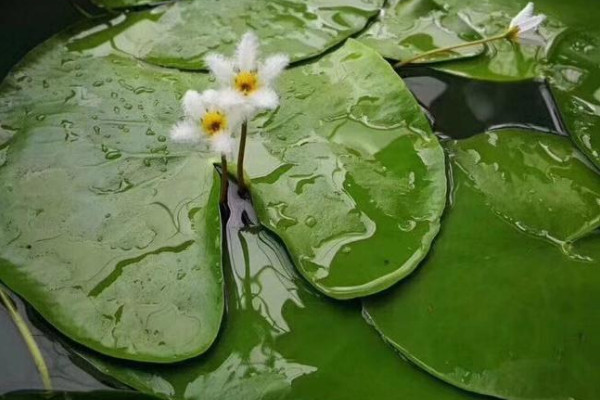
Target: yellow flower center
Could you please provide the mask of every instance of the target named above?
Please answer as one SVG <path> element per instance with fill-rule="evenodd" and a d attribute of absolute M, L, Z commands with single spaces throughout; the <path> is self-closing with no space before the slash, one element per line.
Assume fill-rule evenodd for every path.
<path fill-rule="evenodd" d="M 242 94 L 247 95 L 255 91 L 258 87 L 258 79 L 256 73 L 247 71 L 239 72 L 235 78 L 235 86 L 238 91 L 244 93 Z"/>
<path fill-rule="evenodd" d="M 207 112 L 201 122 L 203 128 L 207 135 L 211 136 L 216 134 L 223 130 L 227 128 L 227 120 L 225 116 L 221 113 L 217 111 L 210 111 L 212 112 Z"/>

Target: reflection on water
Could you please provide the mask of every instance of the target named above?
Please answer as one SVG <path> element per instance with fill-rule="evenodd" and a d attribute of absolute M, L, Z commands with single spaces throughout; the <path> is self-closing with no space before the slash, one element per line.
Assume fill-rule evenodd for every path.
<path fill-rule="evenodd" d="M 438 135 L 455 139 L 463 139 L 490 130 L 506 128 L 527 128 L 562 135 L 568 135 L 550 87 L 546 81 L 529 80 L 514 82 L 505 82 L 481 81 L 450 74 L 425 67 L 409 67 L 399 71 L 406 84 L 426 111 L 432 123 L 434 130 Z"/>

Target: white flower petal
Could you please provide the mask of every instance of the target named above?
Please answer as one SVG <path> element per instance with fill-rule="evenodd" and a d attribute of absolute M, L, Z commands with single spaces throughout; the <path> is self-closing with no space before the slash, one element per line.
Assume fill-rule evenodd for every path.
<path fill-rule="evenodd" d="M 265 87 L 258 90 L 253 93 L 249 98 L 252 104 L 258 109 L 263 110 L 267 109 L 272 110 L 278 107 L 279 103 L 279 98 L 277 94 L 273 89 Z"/>
<path fill-rule="evenodd" d="M 185 120 L 180 122 L 173 126 L 170 132 L 170 137 L 174 142 L 187 143 L 192 143 L 201 141 L 202 135 L 197 124 L 189 120 Z"/>
<path fill-rule="evenodd" d="M 286 68 L 290 61 L 289 57 L 284 54 L 276 54 L 266 59 L 264 63 L 259 66 L 258 74 L 260 81 L 269 86 L 282 72 Z"/>
<path fill-rule="evenodd" d="M 233 61 L 227 58 L 220 54 L 213 53 L 205 57 L 205 61 L 210 71 L 215 77 L 220 84 L 225 85 L 231 85 L 235 75 Z"/>
<path fill-rule="evenodd" d="M 522 23 L 533 16 L 534 9 L 534 5 L 533 2 L 529 2 L 512 20 L 509 26 L 509 28 L 519 27 Z"/>
<path fill-rule="evenodd" d="M 230 133 L 225 131 L 215 135 L 210 139 L 211 145 L 211 149 L 215 152 L 221 154 L 225 154 L 227 158 L 231 158 L 234 152 L 235 142 Z"/>
<path fill-rule="evenodd" d="M 236 51 L 236 55 L 237 67 L 242 71 L 252 71 L 256 70 L 256 66 L 259 48 L 259 42 L 257 36 L 252 32 L 246 32 L 242 37 L 237 47 Z"/>
<path fill-rule="evenodd" d="M 218 91 L 219 96 L 218 101 L 219 106 L 224 109 L 229 110 L 236 108 L 241 107 L 247 102 L 245 96 L 238 91 L 232 88 L 225 88 Z"/>
<path fill-rule="evenodd" d="M 545 39 L 540 35 L 532 32 L 526 32 L 518 37 L 520 43 L 525 44 L 523 45 L 536 46 L 543 47 L 547 44 L 546 43 Z"/>
<path fill-rule="evenodd" d="M 182 106 L 186 117 L 196 119 L 200 119 L 204 115 L 206 110 L 203 102 L 203 98 L 201 94 L 194 90 L 187 90 L 182 99 Z"/>
<path fill-rule="evenodd" d="M 213 89 L 209 89 L 204 91 L 201 95 L 204 106 L 207 111 L 219 109 L 221 108 L 219 103 L 220 97 L 219 91 Z"/>
<path fill-rule="evenodd" d="M 545 21 L 546 17 L 545 15 L 539 15 L 532 17 L 526 21 L 523 22 L 519 27 L 519 34 L 522 34 L 530 31 L 534 31 Z"/>

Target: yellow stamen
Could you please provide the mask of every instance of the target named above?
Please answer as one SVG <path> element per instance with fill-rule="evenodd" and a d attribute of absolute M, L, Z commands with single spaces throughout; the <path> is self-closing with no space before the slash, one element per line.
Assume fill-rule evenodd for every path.
<path fill-rule="evenodd" d="M 208 136 L 212 136 L 223 130 L 227 128 L 227 120 L 225 116 L 220 112 L 216 111 L 212 111 L 206 113 L 201 121 L 203 129 Z"/>
<path fill-rule="evenodd" d="M 255 91 L 258 87 L 258 79 L 256 73 L 247 71 L 239 72 L 235 78 L 235 86 L 237 90 L 245 95 L 247 95 Z"/>

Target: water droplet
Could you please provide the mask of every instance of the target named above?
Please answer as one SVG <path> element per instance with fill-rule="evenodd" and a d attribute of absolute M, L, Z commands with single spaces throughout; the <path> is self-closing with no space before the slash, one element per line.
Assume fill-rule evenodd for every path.
<path fill-rule="evenodd" d="M 315 218 L 311 216 L 310 216 L 306 218 L 304 222 L 306 226 L 310 227 L 314 227 L 315 226 L 317 222 Z"/>
<path fill-rule="evenodd" d="M 166 136 L 162 135 L 159 135 L 157 139 L 160 142 L 165 142 L 166 140 Z"/>

